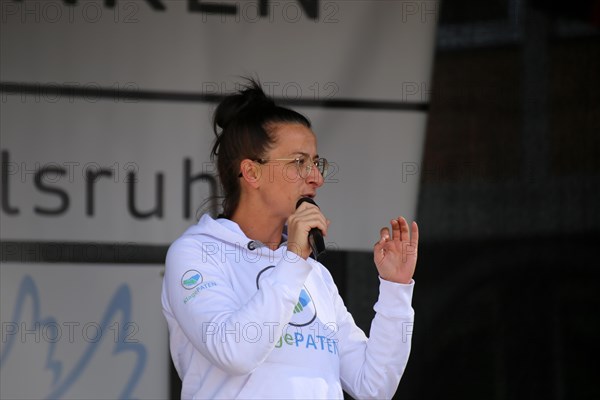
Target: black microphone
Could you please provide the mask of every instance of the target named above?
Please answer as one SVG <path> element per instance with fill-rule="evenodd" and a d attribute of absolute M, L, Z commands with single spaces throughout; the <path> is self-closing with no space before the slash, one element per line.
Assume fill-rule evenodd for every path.
<path fill-rule="evenodd" d="M 325 252 L 325 245 L 322 232 L 319 228 L 312 228 L 308 235 L 308 239 L 313 255 L 314 259 L 316 260 L 318 256 Z M 307 202 L 314 205 L 318 207 L 314 201 L 314 200 L 308 197 L 303 197 L 297 202 L 296 207 L 297 209 L 303 202 Z"/>

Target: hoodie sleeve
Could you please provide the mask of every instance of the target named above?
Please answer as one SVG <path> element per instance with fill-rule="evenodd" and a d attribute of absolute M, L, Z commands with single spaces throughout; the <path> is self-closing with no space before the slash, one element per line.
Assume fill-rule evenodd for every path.
<path fill-rule="evenodd" d="M 380 278 L 380 291 L 379 298 L 374 307 L 376 314 L 372 322 L 369 339 L 365 336 L 364 332 L 356 325 L 351 315 L 347 310 L 333 282 L 333 292 L 338 328 L 337 336 L 339 341 L 340 359 L 340 373 L 343 389 L 353 397 L 362 399 L 366 398 L 389 399 L 394 396 L 408 360 L 411 346 L 411 339 L 414 315 L 411 303 L 414 281 L 409 284 L 400 284 L 387 281 Z"/>
<path fill-rule="evenodd" d="M 165 275 L 163 285 L 163 308 L 167 318 L 178 324 L 187 339 L 205 358 L 221 369 L 232 375 L 243 375 L 251 372 L 265 360 L 273 349 L 285 325 L 290 319 L 300 291 L 312 268 L 308 261 L 294 257 L 283 257 L 270 274 L 261 279 L 260 289 L 245 305 L 241 303 L 219 261 L 209 256 L 194 238 L 181 238 L 172 244 L 167 253 Z M 187 271 L 196 271 L 200 273 L 202 283 L 192 289 L 193 281 L 185 287 L 182 279 Z M 253 328 L 262 333 L 251 338 L 244 338 L 244 332 Z"/>

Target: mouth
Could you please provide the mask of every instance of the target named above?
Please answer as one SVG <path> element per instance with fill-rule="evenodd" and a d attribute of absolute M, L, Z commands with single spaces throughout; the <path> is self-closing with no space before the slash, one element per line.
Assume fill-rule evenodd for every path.
<path fill-rule="evenodd" d="M 301 195 L 301 199 L 303 197 L 307 197 L 313 199 L 316 197 L 316 194 L 312 193 L 313 194 L 305 194 Z"/>

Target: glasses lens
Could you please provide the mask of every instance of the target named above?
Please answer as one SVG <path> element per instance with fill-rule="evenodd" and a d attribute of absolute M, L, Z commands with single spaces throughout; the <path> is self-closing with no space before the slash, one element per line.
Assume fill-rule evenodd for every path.
<path fill-rule="evenodd" d="M 299 158 L 301 159 L 296 159 L 295 163 L 299 176 L 303 179 L 307 177 L 310 171 L 310 164 L 306 162 L 306 159 Z"/>
<path fill-rule="evenodd" d="M 321 158 L 317 160 L 317 166 L 322 176 L 325 178 L 327 174 L 329 165 L 327 160 L 323 158 Z"/>
<path fill-rule="evenodd" d="M 312 161 L 305 159 L 301 159 L 297 160 L 296 164 L 298 169 L 299 174 L 303 179 L 307 177 L 311 172 L 313 167 L 316 167 L 320 173 L 324 178 L 327 174 L 329 165 L 327 160 L 323 158 L 319 158 Z"/>

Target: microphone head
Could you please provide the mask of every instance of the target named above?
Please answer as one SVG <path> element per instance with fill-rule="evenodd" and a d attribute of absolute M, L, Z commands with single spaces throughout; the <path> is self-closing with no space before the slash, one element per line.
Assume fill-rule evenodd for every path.
<path fill-rule="evenodd" d="M 299 199 L 296 205 L 296 209 L 297 208 L 304 202 L 307 202 L 314 205 L 318 207 L 318 206 L 314 201 L 312 198 L 308 197 L 304 197 Z"/>

